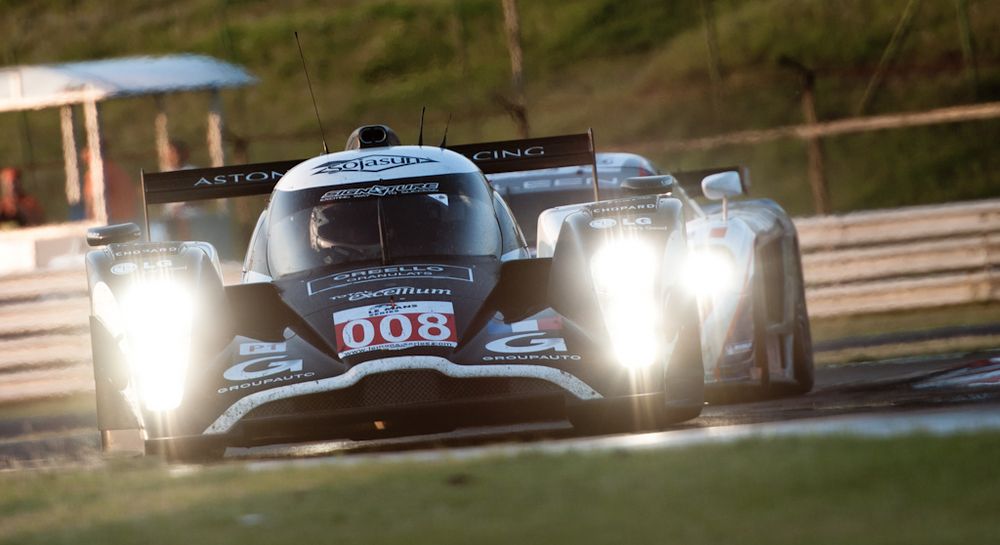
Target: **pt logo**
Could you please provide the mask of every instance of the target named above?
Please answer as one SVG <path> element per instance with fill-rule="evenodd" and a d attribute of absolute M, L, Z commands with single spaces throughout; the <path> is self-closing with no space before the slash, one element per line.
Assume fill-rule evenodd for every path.
<path fill-rule="evenodd" d="M 567 347 L 564 338 L 535 338 L 547 334 L 539 330 L 538 332 L 523 333 L 495 340 L 487 343 L 486 349 L 498 353 L 531 353 L 540 352 L 548 350 L 554 350 L 558 352 L 567 352 Z"/>

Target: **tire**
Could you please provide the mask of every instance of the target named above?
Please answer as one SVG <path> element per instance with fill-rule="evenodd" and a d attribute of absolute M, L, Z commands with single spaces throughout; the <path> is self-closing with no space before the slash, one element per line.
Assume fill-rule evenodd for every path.
<path fill-rule="evenodd" d="M 765 297 L 765 286 L 759 286 L 754 292 L 753 325 L 753 365 L 760 370 L 760 377 L 756 382 L 749 385 L 747 389 L 747 397 L 751 400 L 755 401 L 767 398 L 771 394 L 770 375 L 770 365 L 767 347 L 767 321 L 765 313 L 766 304 Z"/>
<path fill-rule="evenodd" d="M 795 393 L 803 394 L 812 390 L 815 379 L 815 372 L 809 320 L 804 298 L 804 289 L 796 307 L 795 325 L 793 343 L 793 372 L 795 383 Z"/>
<path fill-rule="evenodd" d="M 692 299 L 686 324 L 679 331 L 678 345 L 672 355 L 670 364 L 665 370 L 663 376 L 663 403 L 655 409 L 654 422 L 656 428 L 662 429 L 699 416 L 705 402 L 704 366 L 700 330 L 700 321 L 696 304 Z"/>

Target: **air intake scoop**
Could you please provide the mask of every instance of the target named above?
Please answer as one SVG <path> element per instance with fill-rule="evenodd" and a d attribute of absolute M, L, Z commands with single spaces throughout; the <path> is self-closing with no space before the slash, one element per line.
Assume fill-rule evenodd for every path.
<path fill-rule="evenodd" d="M 345 150 L 352 150 L 393 146 L 400 145 L 400 140 L 394 131 L 386 125 L 367 125 L 355 129 L 348 138 L 346 143 Z"/>

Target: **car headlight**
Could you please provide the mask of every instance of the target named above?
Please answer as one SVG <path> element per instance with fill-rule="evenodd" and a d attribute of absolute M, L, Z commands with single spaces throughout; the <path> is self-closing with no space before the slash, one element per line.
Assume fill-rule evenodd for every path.
<path fill-rule="evenodd" d="M 183 286 L 171 281 L 141 281 L 132 287 L 122 300 L 123 311 L 128 335 L 129 361 L 138 386 L 140 397 L 147 409 L 154 411 L 164 411 L 173 409 L 180 405 L 183 395 L 185 377 L 190 357 L 193 302 L 190 294 Z"/>
<path fill-rule="evenodd" d="M 682 280 L 686 288 L 700 297 L 714 295 L 731 289 L 735 286 L 736 276 L 735 263 L 728 250 L 720 248 L 713 249 L 700 249 L 690 252 L 683 267 Z"/>
<path fill-rule="evenodd" d="M 607 329 L 609 333 L 613 352 L 620 364 L 632 369 L 647 367 L 654 362 L 659 352 L 658 331 L 659 315 L 656 305 L 655 288 L 659 265 L 656 252 L 647 245 L 635 240 L 623 240 L 610 243 L 595 254 L 590 262 L 593 281 Z"/>

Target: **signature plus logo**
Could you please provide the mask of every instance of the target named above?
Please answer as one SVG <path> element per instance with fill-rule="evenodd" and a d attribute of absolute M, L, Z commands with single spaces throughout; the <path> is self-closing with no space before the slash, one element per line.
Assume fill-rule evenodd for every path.
<path fill-rule="evenodd" d="M 438 162 L 429 158 L 397 155 L 375 154 L 354 159 L 333 161 L 321 164 L 313 169 L 313 174 L 327 174 L 345 172 L 380 172 L 400 167 Z"/>

